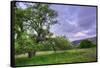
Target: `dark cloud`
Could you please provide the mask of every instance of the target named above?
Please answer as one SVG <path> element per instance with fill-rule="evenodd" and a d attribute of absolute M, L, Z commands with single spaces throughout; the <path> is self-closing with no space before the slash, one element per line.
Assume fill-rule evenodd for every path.
<path fill-rule="evenodd" d="M 90 29 L 94 26 L 96 25 L 96 17 L 94 16 L 89 17 L 87 16 L 89 18 L 85 18 L 85 19 L 80 16 L 82 19 L 78 21 L 78 26 L 84 29 Z"/>
<path fill-rule="evenodd" d="M 80 18 L 80 16 L 84 17 L 92 15 L 96 15 L 93 13 L 96 13 L 96 7 L 90 7 L 86 6 L 88 7 L 84 6 L 81 6 L 79 9 L 78 15 Z"/>
<path fill-rule="evenodd" d="M 86 7 L 82 6 L 84 7 L 78 8 L 80 9 L 78 13 L 78 19 L 79 17 L 78 24 L 78 25 L 84 29 L 89 29 L 95 25 L 96 25 L 96 8 L 94 7 Z"/>

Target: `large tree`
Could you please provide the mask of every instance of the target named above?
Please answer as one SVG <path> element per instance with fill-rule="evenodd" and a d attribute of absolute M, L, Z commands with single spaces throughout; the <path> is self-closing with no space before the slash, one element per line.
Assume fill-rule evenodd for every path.
<path fill-rule="evenodd" d="M 26 43 L 22 43 L 27 41 L 25 40 L 29 38 L 26 37 L 26 38 L 24 41 L 23 38 L 21 35 L 23 35 L 23 33 L 26 33 L 27 36 L 29 36 L 30 39 L 30 34 L 32 38 L 35 39 L 35 40 L 37 44 L 41 42 L 42 41 L 44 41 L 49 35 L 50 37 L 50 32 L 49 30 L 51 25 L 55 24 L 56 23 L 57 23 L 55 16 L 56 18 L 57 14 L 54 10 L 49 7 L 51 6 L 47 4 L 33 3 L 23 3 L 24 6 L 27 6 L 25 8 L 21 7 L 20 4 L 15 3 L 17 4 L 15 8 L 15 27 L 14 25 L 15 33 L 15 40 L 19 40 L 22 42 L 18 42 L 18 45 L 20 45 L 20 47 L 23 47 L 23 44 L 25 47 Z M 29 57 L 32 57 L 32 53 L 33 53 L 32 51 L 28 50 Z M 36 49 L 32 48 L 34 49 L 34 55 L 36 51 Z M 22 50 L 24 49 L 22 48 L 21 48 Z M 31 45 L 30 43 L 29 45 Z"/>

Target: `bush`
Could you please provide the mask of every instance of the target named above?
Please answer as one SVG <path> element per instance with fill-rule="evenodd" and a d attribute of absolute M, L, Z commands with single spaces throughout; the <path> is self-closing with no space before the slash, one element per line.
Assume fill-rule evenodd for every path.
<path fill-rule="evenodd" d="M 52 50 L 52 49 L 51 45 L 49 41 L 45 41 L 36 45 L 37 49 L 37 51 L 45 51 Z"/>
<path fill-rule="evenodd" d="M 95 46 L 90 40 L 82 40 L 80 44 L 79 48 L 89 48 Z"/>
<path fill-rule="evenodd" d="M 25 33 L 22 33 L 20 37 L 21 38 L 15 39 L 15 47 L 14 45 L 15 49 L 15 54 L 20 54 L 27 53 L 28 52 L 36 49 L 35 45 L 36 45 L 34 38 L 32 38 Z"/>
<path fill-rule="evenodd" d="M 71 48 L 71 44 L 70 44 L 69 40 L 63 37 L 57 37 L 53 39 L 54 45 L 55 48 L 60 50 L 64 50 L 69 49 Z"/>
<path fill-rule="evenodd" d="M 41 45 L 39 45 L 38 49 L 40 46 L 40 49 L 38 50 L 42 51 L 55 50 L 53 51 L 60 50 L 64 50 L 72 48 L 71 47 L 69 40 L 63 37 L 57 37 L 53 38 L 49 38 L 49 39 L 42 42 Z"/>

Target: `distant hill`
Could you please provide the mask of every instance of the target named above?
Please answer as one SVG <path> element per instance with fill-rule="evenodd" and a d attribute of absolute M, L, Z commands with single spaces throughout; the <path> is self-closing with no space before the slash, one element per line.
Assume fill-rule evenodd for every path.
<path fill-rule="evenodd" d="M 98 37 L 94 37 L 90 38 L 85 38 L 91 41 L 95 44 L 96 44 L 97 38 Z M 80 40 L 78 40 L 72 41 L 72 44 L 75 45 L 79 44 L 82 40 L 84 40 L 86 39 L 82 39 Z"/>

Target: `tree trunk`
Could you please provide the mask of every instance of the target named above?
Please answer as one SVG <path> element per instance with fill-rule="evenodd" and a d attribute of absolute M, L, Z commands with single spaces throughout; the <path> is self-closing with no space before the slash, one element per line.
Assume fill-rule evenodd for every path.
<path fill-rule="evenodd" d="M 52 47 L 55 53 L 56 53 L 56 49 L 54 45 L 52 45 Z"/>
<path fill-rule="evenodd" d="M 28 52 L 28 58 L 32 58 L 32 52 Z"/>
<path fill-rule="evenodd" d="M 36 54 L 36 50 L 35 50 L 32 52 L 33 56 L 37 55 Z"/>
<path fill-rule="evenodd" d="M 36 52 L 35 50 L 33 51 L 28 52 L 28 58 L 33 58 L 31 57 L 35 56 Z"/>

